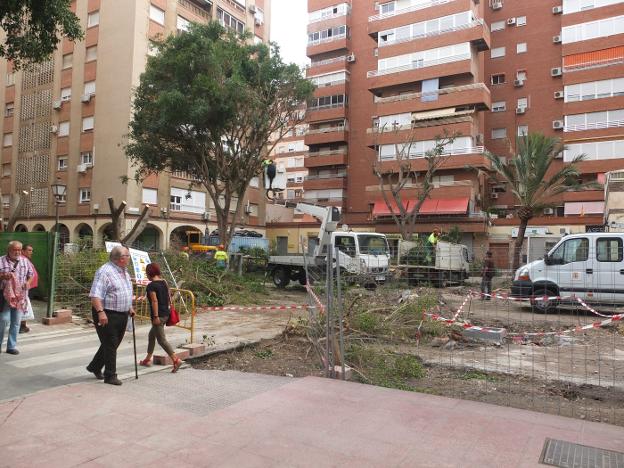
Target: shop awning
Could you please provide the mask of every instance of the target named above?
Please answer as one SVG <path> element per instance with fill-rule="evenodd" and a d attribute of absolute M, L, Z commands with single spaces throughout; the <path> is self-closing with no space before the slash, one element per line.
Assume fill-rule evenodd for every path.
<path fill-rule="evenodd" d="M 375 201 L 373 208 L 373 216 L 377 217 L 382 216 L 391 216 L 393 212 L 395 214 L 400 214 L 398 206 L 394 199 L 390 199 L 390 204 L 392 208 L 391 212 L 388 206 L 384 200 L 379 200 Z M 415 201 L 413 200 L 402 200 L 402 203 L 406 210 L 410 210 L 410 205 Z"/>
<path fill-rule="evenodd" d="M 600 214 L 604 213 L 604 201 L 593 201 L 591 202 L 568 202 L 564 204 L 564 216 L 573 215 L 577 215 L 582 216 L 588 214 Z"/>
<path fill-rule="evenodd" d="M 455 198 L 451 199 L 426 199 L 419 210 L 419 215 L 428 215 L 432 216 L 439 215 L 458 215 L 467 214 L 469 203 L 469 198 Z M 385 202 L 382 199 L 381 201 L 375 201 L 373 209 L 373 215 L 377 217 L 382 216 L 387 216 L 392 215 Z M 408 211 L 413 207 L 416 202 L 415 198 L 407 200 L 403 200 L 403 204 Z M 392 204 L 394 213 L 400 212 L 393 199 Z"/>

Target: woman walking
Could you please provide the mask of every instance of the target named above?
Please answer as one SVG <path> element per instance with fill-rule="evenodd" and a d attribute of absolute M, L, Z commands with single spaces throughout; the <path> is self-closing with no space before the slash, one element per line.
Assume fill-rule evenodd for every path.
<path fill-rule="evenodd" d="M 170 296 L 168 287 L 166 281 L 161 278 L 161 271 L 157 263 L 152 263 L 146 266 L 146 273 L 150 282 L 147 286 L 146 290 L 148 301 L 150 305 L 150 313 L 152 324 L 148 337 L 148 346 L 146 358 L 138 363 L 143 366 L 151 366 L 156 341 L 170 357 L 173 362 L 173 367 L 172 372 L 177 372 L 183 361 L 177 357 L 167 340 L 165 335 L 164 326 L 169 319 L 170 311 Z"/>

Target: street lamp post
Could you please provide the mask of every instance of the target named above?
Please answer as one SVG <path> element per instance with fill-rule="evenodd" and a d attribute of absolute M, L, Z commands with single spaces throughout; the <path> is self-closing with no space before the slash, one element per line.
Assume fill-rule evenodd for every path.
<path fill-rule="evenodd" d="M 52 317 L 53 313 L 53 307 L 55 291 L 56 259 L 58 250 L 59 226 L 59 206 L 66 193 L 66 186 L 59 178 L 51 186 L 52 193 L 54 197 L 55 207 L 55 235 L 53 245 L 53 253 L 51 259 L 50 292 L 49 290 L 47 309 L 47 317 Z"/>

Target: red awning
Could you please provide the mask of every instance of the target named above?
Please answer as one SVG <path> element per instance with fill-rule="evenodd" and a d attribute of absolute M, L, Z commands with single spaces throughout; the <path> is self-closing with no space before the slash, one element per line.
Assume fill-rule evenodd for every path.
<path fill-rule="evenodd" d="M 373 216 L 379 217 L 380 216 L 389 216 L 393 214 L 400 214 L 400 212 L 396 202 L 394 199 L 390 199 L 390 204 L 392 208 L 391 212 L 388 206 L 384 200 L 379 200 L 375 201 L 373 208 Z M 411 203 L 415 200 L 402 200 L 402 203 L 406 210 L 409 210 Z"/>
<path fill-rule="evenodd" d="M 466 214 L 468 210 L 469 198 L 455 198 L 453 199 L 429 199 L 425 200 L 420 209 L 418 214 L 425 215 L 453 215 Z"/>

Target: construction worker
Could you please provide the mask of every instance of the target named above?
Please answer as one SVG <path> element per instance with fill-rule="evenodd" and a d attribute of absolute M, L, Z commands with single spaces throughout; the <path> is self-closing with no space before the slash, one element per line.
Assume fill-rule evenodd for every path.
<path fill-rule="evenodd" d="M 225 269 L 227 267 L 228 259 L 228 255 L 226 251 L 224 249 L 224 245 L 219 245 L 217 250 L 214 256 L 214 258 L 216 262 L 217 268 L 221 269 Z"/>
<path fill-rule="evenodd" d="M 264 169 L 264 171 L 269 182 L 269 186 L 265 188 L 269 191 L 273 190 L 272 185 L 274 178 L 275 178 L 277 169 L 275 165 L 273 160 L 269 159 L 265 159 L 262 164 Z"/>
<path fill-rule="evenodd" d="M 426 254 L 427 264 L 431 265 L 435 265 L 436 247 L 440 237 L 440 229 L 436 227 L 427 239 L 426 246 Z"/>
<path fill-rule="evenodd" d="M 187 260 L 189 259 L 189 252 L 188 254 L 189 249 L 188 246 L 184 246 L 181 248 L 180 255 L 181 257 Z"/>

